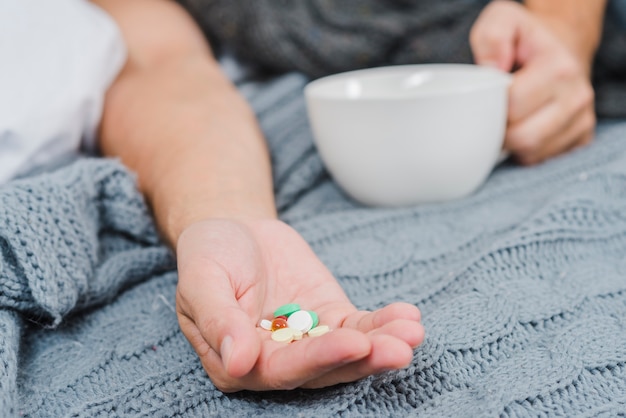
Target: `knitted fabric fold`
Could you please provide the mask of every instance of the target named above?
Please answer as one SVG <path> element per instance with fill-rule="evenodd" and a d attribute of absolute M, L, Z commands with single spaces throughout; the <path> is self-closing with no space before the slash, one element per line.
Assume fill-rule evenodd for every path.
<path fill-rule="evenodd" d="M 65 315 L 77 307 L 83 307 L 106 300 L 121 288 L 150 275 L 156 269 L 171 265 L 171 257 L 159 242 L 158 236 L 142 198 L 137 193 L 133 177 L 120 165 L 112 165 L 102 161 L 85 160 L 63 170 L 31 179 L 16 181 L 0 188 L 0 308 L 12 308 L 25 314 L 27 318 L 40 324 L 57 326 Z M 119 272 L 119 276 L 111 280 L 112 275 L 103 276 L 102 270 L 115 270 L 122 257 L 132 249 L 136 258 L 150 268 L 142 272 Z"/>
<path fill-rule="evenodd" d="M 24 319 L 38 327 L 55 328 L 71 313 L 77 314 L 87 308 L 93 308 L 113 299 L 120 291 L 157 273 L 174 268 L 173 258 L 169 250 L 161 244 L 146 206 L 136 189 L 134 178 L 119 162 L 86 159 L 55 172 L 13 182 L 0 187 L 0 417 L 18 416 L 17 390 L 18 360 L 24 347 L 20 347 L 20 337 L 26 328 Z"/>

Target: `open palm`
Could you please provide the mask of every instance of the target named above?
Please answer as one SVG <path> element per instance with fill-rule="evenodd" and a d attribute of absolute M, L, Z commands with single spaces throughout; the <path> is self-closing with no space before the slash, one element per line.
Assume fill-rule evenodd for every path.
<path fill-rule="evenodd" d="M 216 386 L 222 391 L 291 389 L 297 387 L 316 388 L 356 380 L 369 375 L 407 366 L 411 362 L 414 347 L 422 342 L 424 335 L 419 311 L 415 306 L 404 303 L 395 303 L 373 312 L 358 311 L 349 300 L 337 282 L 298 233 L 279 220 L 263 220 L 240 222 L 225 220 L 208 220 L 193 224 L 181 235 L 177 247 L 179 278 L 177 293 L 177 312 L 181 329 L 198 354 L 204 368 Z M 285 303 L 299 303 L 303 309 L 316 311 L 321 324 L 329 325 L 333 331 L 317 338 L 308 338 L 289 344 L 273 341 L 269 332 L 256 326 L 261 318 L 271 318 L 273 310 Z"/>

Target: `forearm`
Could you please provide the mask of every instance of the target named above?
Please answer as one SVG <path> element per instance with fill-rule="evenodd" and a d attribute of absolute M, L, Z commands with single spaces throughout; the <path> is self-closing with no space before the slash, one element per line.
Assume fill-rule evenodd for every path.
<path fill-rule="evenodd" d="M 167 3 L 162 14 L 165 22 L 156 22 L 144 13 L 142 19 L 135 19 L 125 4 L 141 7 L 142 1 L 98 0 L 99 4 L 112 14 L 122 29 L 129 51 L 129 58 L 124 70 L 107 95 L 101 128 L 100 145 L 104 154 L 118 157 L 138 174 L 139 185 L 152 207 L 159 225 L 166 238 L 174 245 L 185 226 L 197 220 L 214 217 L 245 218 L 275 217 L 270 163 L 266 146 L 253 114 L 244 100 L 220 71 L 200 33 L 186 15 L 168 9 L 174 6 Z M 147 44 L 155 42 L 150 32 L 157 30 L 162 38 L 175 33 L 174 39 L 166 39 L 154 48 Z M 146 6 L 156 13 L 164 6 L 164 2 L 152 1 Z M 168 23 L 181 26 L 167 28 Z"/>
<path fill-rule="evenodd" d="M 526 7 L 546 22 L 560 39 L 580 58 L 591 64 L 601 38 L 603 21 L 607 0 L 524 0 Z"/>

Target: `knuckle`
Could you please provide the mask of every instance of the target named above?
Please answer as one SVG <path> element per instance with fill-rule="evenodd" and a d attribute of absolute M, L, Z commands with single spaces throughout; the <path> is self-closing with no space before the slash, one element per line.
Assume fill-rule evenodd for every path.
<path fill-rule="evenodd" d="M 538 136 L 526 133 L 523 129 L 511 129 L 507 135 L 507 142 L 509 145 L 511 150 L 515 153 L 523 155 L 529 155 L 535 153 L 538 148 L 540 142 Z"/>
<path fill-rule="evenodd" d="M 564 81 L 573 79 L 582 75 L 582 72 L 578 64 L 572 58 L 568 57 L 563 59 L 553 61 L 557 64 L 554 68 L 554 74 L 556 79 L 559 80 Z"/>
<path fill-rule="evenodd" d="M 580 108 L 588 107 L 593 105 L 595 98 L 595 93 L 593 87 L 589 83 L 585 83 L 581 88 L 579 95 L 579 102 L 578 104 Z"/>

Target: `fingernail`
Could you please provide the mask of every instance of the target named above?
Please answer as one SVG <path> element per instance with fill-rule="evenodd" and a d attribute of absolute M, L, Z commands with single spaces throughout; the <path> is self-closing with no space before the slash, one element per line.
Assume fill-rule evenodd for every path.
<path fill-rule="evenodd" d="M 233 349 L 233 340 L 231 336 L 228 335 L 223 338 L 220 348 L 220 355 L 225 369 L 228 370 L 228 367 L 232 353 Z"/>

